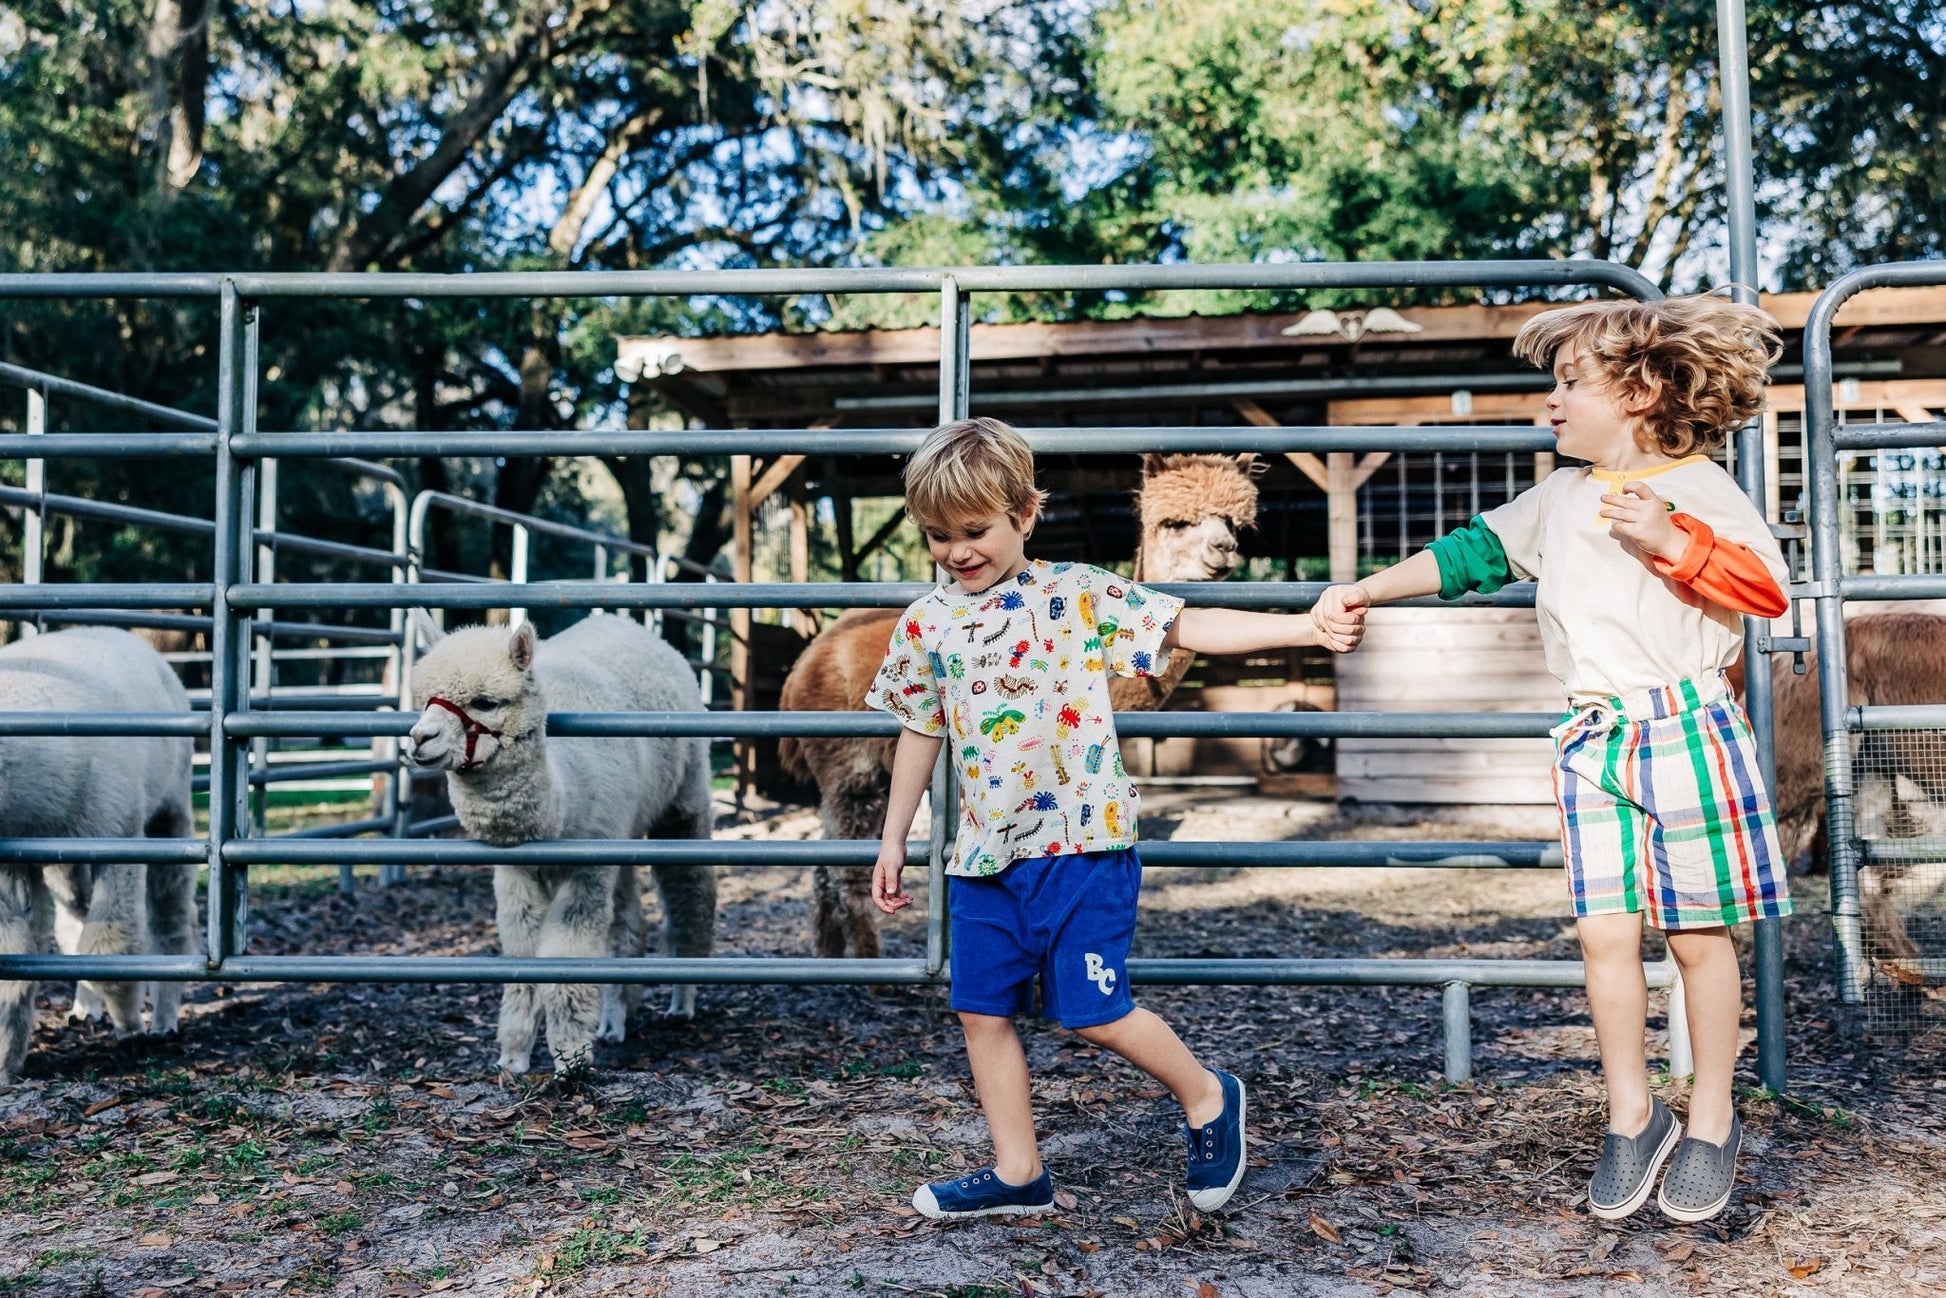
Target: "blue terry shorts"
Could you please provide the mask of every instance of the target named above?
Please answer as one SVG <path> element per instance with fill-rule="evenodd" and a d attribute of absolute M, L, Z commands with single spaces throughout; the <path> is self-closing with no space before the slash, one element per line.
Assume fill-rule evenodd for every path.
<path fill-rule="evenodd" d="M 1032 1010 L 1034 978 L 1041 978 L 1041 1014 L 1072 1030 L 1113 1022 L 1134 1010 L 1126 969 L 1136 918 L 1142 866 L 1134 849 L 1033 858 L 1015 862 L 994 877 L 953 877 L 949 886 L 951 933 L 951 1006 L 955 1011 L 1008 1017 Z"/>

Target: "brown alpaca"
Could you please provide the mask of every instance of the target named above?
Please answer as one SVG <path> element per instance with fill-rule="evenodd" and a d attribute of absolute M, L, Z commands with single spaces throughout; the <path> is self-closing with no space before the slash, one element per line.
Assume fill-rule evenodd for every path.
<path fill-rule="evenodd" d="M 1823 748 L 1816 652 L 1806 655 L 1807 672 L 1796 675 L 1788 655 L 1773 659 L 1777 782 L 1775 802 L 1781 844 L 1786 860 L 1797 867 L 1823 866 L 1826 847 Z M 1946 616 L 1901 612 L 1858 617 L 1846 623 L 1849 706 L 1896 706 L 1946 703 Z M 1906 779 L 1928 800 L 1946 800 L 1946 732 L 1866 732 L 1858 739 L 1853 762 L 1855 790 L 1882 810 L 1885 833 L 1892 838 L 1916 837 L 1923 829 L 1898 787 Z M 1903 982 L 1917 979 L 1916 969 L 1901 963 L 1920 957 L 1889 892 L 1906 868 L 1894 863 L 1861 871 L 1860 893 L 1868 934 L 1881 968 Z"/>
<path fill-rule="evenodd" d="M 1255 523 L 1258 493 L 1252 478 L 1258 467 L 1253 455 L 1150 455 L 1143 457 L 1142 485 L 1136 495 L 1141 535 L 1133 576 L 1151 582 L 1222 580 L 1237 566 L 1239 531 Z M 817 783 L 826 839 L 875 839 L 882 833 L 894 739 L 783 739 L 779 744 L 785 768 Z M 848 611 L 816 637 L 799 658 L 783 686 L 780 705 L 785 710 L 818 711 L 863 710 L 866 692 L 885 656 L 899 609 Z M 876 912 L 870 900 L 870 868 L 816 866 L 813 871 L 815 947 L 819 956 L 875 958 L 880 951 Z M 1111 678 L 1109 698 L 1117 711 L 1157 710 L 1187 673 L 1194 655 L 1178 650 L 1164 671 L 1155 678 Z"/>

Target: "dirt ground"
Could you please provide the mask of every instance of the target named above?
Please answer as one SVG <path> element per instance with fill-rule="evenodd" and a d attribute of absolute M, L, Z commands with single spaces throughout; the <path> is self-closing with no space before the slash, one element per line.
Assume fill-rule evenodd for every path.
<path fill-rule="evenodd" d="M 1229 1211 L 1204 1219 L 1181 1198 L 1180 1112 L 1142 1075 L 1043 1024 L 1025 1032 L 1059 1211 L 1041 1219 L 941 1227 L 918 1220 L 906 1204 L 915 1183 L 985 1162 L 985 1135 L 942 990 L 760 987 L 707 989 L 696 1023 L 642 1022 L 581 1081 L 505 1087 L 490 1073 L 497 990 L 471 986 L 197 986 L 180 1043 L 125 1048 L 102 1029 L 63 1026 L 68 988 L 44 987 L 41 1026 L 23 1084 L 0 1091 L 0 1295 L 322 1294 L 390 1295 L 1272 1295 L 1946 1292 L 1946 1054 L 1938 1041 L 1864 1044 L 1832 998 L 1819 879 L 1797 881 L 1802 915 L 1787 922 L 1792 1090 L 1781 1100 L 1745 1087 L 1742 1192 L 1718 1222 L 1682 1228 L 1648 1208 L 1619 1226 L 1594 1222 L 1582 1200 L 1603 1124 L 1589 1022 L 1578 992 L 1475 991 L 1476 1081 L 1443 1084 L 1437 989 L 1146 989 L 1141 999 L 1252 1087 L 1253 1165 Z M 1554 872 L 1275 870 L 1151 870 L 1138 955 L 1574 956 Z M 404 887 L 338 897 L 328 871 L 265 871 L 253 882 L 255 952 L 493 952 L 486 871 L 417 869 Z M 1307 836 L 1547 838 L 1552 810 L 1440 816 L 1160 789 L 1145 802 L 1144 837 L 1249 840 Z M 807 953 L 808 886 L 802 871 L 726 872 L 720 935 L 726 954 Z M 802 810 L 726 813 L 723 836 L 815 836 L 815 818 Z M 889 955 L 921 951 L 924 917 L 908 913 L 887 926 Z M 1682 1112 L 1680 1086 L 1659 1089 Z"/>

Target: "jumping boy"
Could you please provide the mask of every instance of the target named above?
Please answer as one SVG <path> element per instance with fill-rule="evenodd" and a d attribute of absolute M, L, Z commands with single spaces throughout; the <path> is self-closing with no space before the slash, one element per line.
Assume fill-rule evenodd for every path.
<path fill-rule="evenodd" d="M 1742 993 L 1732 925 L 1791 913 L 1783 864 L 1747 721 L 1723 680 L 1743 645 L 1741 614 L 1775 618 L 1788 609 L 1786 566 L 1764 520 L 1734 480 L 1709 457 L 1763 405 L 1767 369 L 1779 353 L 1776 325 L 1758 309 L 1705 296 L 1648 303 L 1592 303 L 1542 313 L 1516 335 L 1515 353 L 1555 374 L 1547 405 L 1559 452 L 1587 464 L 1563 470 L 1394 567 L 1320 597 L 1326 619 L 1389 601 L 1436 593 L 1447 599 L 1532 577 L 1546 662 L 1566 688 L 1571 712 L 1558 729 L 1554 774 L 1566 866 L 1608 1101 L 1608 1130 L 1589 1187 L 1590 1210 L 1599 1218 L 1624 1218 L 1645 1203 L 1664 1161 L 1675 1155 L 1657 1197 L 1662 1212 L 1679 1221 L 1704 1221 L 1720 1212 L 1732 1193 L 1741 1129 L 1731 1100 Z M 1644 1039 L 1647 1001 L 1641 952 L 1642 924 L 1663 930 L 1684 982 L 1695 1065 L 1687 1134 L 1647 1086 Z"/>
<path fill-rule="evenodd" d="M 972 419 L 940 426 L 925 441 L 904 470 L 907 510 L 923 529 L 932 559 L 953 578 L 904 612 L 867 701 L 903 722 L 872 895 L 888 915 L 911 903 L 900 883 L 909 829 L 943 743 L 948 742 L 963 806 L 950 865 L 951 1005 L 960 1015 L 977 1092 L 994 1142 L 993 1166 L 917 1188 L 913 1207 L 936 1220 L 1051 1211 L 1054 1187 L 1037 1148 L 1026 1059 L 1011 1019 L 1030 1008 L 1037 975 L 1043 1015 L 1135 1064 L 1169 1089 L 1186 1112 L 1189 1200 L 1204 1212 L 1226 1204 L 1244 1175 L 1245 1089 L 1233 1074 L 1205 1068 L 1160 1017 L 1133 1004 L 1125 966 L 1135 926 L 1141 867 L 1135 852 L 1137 794 L 1123 767 L 1108 695 L 1108 676 L 1156 675 L 1172 648 L 1223 654 L 1320 643 L 1347 652 L 1362 634 L 1362 610 L 1343 611 L 1328 626 L 1322 617 L 1183 608 L 1182 601 L 1090 565 L 1028 561 L 1023 549 L 1042 505 L 1030 449 L 1018 432 L 994 419 Z"/>

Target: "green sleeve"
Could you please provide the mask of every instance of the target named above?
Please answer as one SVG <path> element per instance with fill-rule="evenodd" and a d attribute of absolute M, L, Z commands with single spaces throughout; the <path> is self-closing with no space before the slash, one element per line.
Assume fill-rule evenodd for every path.
<path fill-rule="evenodd" d="M 1481 517 L 1476 516 L 1470 523 L 1433 542 L 1429 547 L 1436 559 L 1441 579 L 1440 598 L 1455 599 L 1470 591 L 1492 594 L 1515 579 L 1504 545 Z"/>

